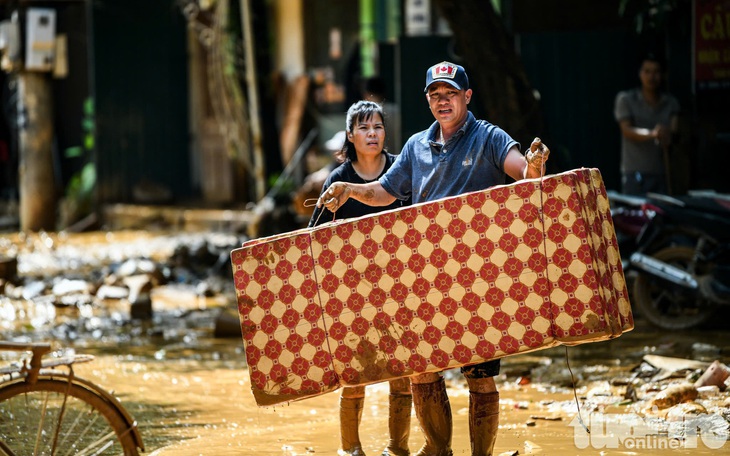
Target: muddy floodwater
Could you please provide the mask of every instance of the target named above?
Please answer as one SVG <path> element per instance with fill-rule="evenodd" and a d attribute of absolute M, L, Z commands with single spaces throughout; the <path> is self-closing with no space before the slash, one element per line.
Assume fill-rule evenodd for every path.
<path fill-rule="evenodd" d="M 338 392 L 271 407 L 257 407 L 252 394 L 241 339 L 234 335 L 214 336 L 222 317 L 235 316 L 236 303 L 229 288 L 202 297 L 198 287 L 189 281 L 156 287 L 151 294 L 154 316 L 146 320 L 130 320 L 128 302 L 107 300 L 80 306 L 63 307 L 4 297 L 0 304 L 0 337 L 5 339 L 54 342 L 57 347 L 95 355 L 95 361 L 75 366 L 75 373 L 112 391 L 138 422 L 147 455 L 337 455 L 339 441 Z M 709 455 L 730 454 L 730 443 L 721 438 L 709 439 L 709 433 L 680 440 L 668 437 L 666 425 L 646 436 L 637 431 L 657 421 L 657 412 L 645 409 L 660 386 L 698 376 L 700 372 L 669 372 L 661 382 L 639 376 L 643 358 L 651 356 L 730 364 L 730 326 L 724 320 L 702 330 L 673 333 L 652 328 L 638 316 L 636 328 L 616 339 L 570 347 L 562 346 L 505 358 L 497 381 L 500 393 L 500 429 L 494 454 L 587 455 Z M 379 455 L 387 443 L 388 386 L 384 383 L 368 386 L 360 434 L 367 455 Z M 445 373 L 454 419 L 453 449 L 455 455 L 470 455 L 468 432 L 468 392 L 457 368 Z M 726 421 L 730 418 L 728 393 L 706 387 L 695 401 Z M 410 447 L 414 453 L 424 440 L 412 415 Z M 146 240 L 135 248 L 150 254 L 156 246 L 168 250 L 170 245 Z M 88 255 L 106 241 L 102 238 L 97 245 L 85 240 Z M 19 265 L 19 269 L 40 259 L 29 254 Z M 615 439 L 599 429 L 620 430 Z M 633 397 L 627 394 L 630 385 L 636 388 Z"/>
<path fill-rule="evenodd" d="M 195 349 L 179 344 L 139 347 L 126 354 L 100 354 L 92 364 L 78 366 L 77 372 L 113 389 L 140 424 L 147 452 L 156 455 L 336 455 L 339 440 L 338 391 L 280 406 L 261 408 L 255 405 L 239 341 L 232 339 L 198 339 Z M 638 416 L 622 397 L 626 388 L 620 380 L 629 378 L 644 353 L 655 353 L 699 359 L 717 358 L 713 345 L 697 346 L 697 342 L 714 343 L 728 340 L 724 332 L 696 334 L 666 335 L 638 328 L 616 340 L 567 348 L 567 356 L 578 385 L 575 391 L 571 387 L 564 346 L 505 358 L 498 384 L 501 398 L 500 430 L 495 454 L 598 455 L 655 455 L 678 454 L 707 455 L 728 454 L 730 447 L 712 442 L 709 448 L 699 437 L 693 449 L 676 448 L 664 434 L 640 438 L 617 445 L 592 443 L 577 421 L 576 393 L 585 422 L 590 423 L 590 412 L 600 406 L 605 416 L 616 415 Z M 385 383 L 367 387 L 365 409 L 361 426 L 361 439 L 367 454 L 379 455 L 387 440 L 388 389 Z M 453 448 L 455 454 L 470 454 L 467 422 L 468 392 L 456 369 L 447 375 L 449 392 L 454 420 Z M 410 447 L 415 452 L 423 441 L 414 415 L 411 424 Z M 708 402 L 720 403 L 725 396 L 708 397 Z M 729 346 L 719 347 L 726 355 Z"/>

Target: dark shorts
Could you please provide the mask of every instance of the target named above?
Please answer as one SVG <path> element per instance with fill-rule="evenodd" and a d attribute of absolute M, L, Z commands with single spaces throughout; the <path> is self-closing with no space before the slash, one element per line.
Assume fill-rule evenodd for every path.
<path fill-rule="evenodd" d="M 461 367 L 461 371 L 465 378 L 478 379 L 498 376 L 500 369 L 500 359 L 496 359 L 473 365 Z"/>
<path fill-rule="evenodd" d="M 652 192 L 666 194 L 667 192 L 666 180 L 664 175 L 660 174 L 654 174 L 637 172 L 622 172 L 622 192 L 626 194 L 643 196 L 648 192 Z"/>

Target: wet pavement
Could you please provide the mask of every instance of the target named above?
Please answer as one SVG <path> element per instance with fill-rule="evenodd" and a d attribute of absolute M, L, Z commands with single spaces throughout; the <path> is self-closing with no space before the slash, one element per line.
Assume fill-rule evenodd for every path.
<path fill-rule="evenodd" d="M 230 328 L 236 317 L 235 297 L 225 253 L 240 244 L 242 238 L 217 232 L 170 234 L 131 231 L 62 236 L 46 235 L 0 237 L 0 254 L 14 254 L 18 259 L 18 273 L 26 278 L 22 287 L 5 285 L 0 302 L 0 338 L 17 340 L 52 340 L 59 347 L 97 356 L 94 362 L 76 366 L 75 373 L 114 391 L 139 425 L 148 455 L 273 455 L 336 454 L 339 440 L 338 407 L 339 391 L 275 407 L 257 408 L 251 393 L 241 339 Z M 651 370 L 642 359 L 684 358 L 708 365 L 715 359 L 730 365 L 729 320 L 717 319 L 713 327 L 678 333 L 656 330 L 637 316 L 637 328 L 614 340 L 567 347 L 562 346 L 505 358 L 498 382 L 501 409 L 496 454 L 604 455 L 723 454 L 730 452 L 730 442 L 699 438 L 669 439 L 673 431 L 664 418 L 667 409 L 646 409 L 664 386 L 695 380 L 703 369 L 686 369 L 675 372 Z M 386 383 L 368 386 L 360 433 L 366 454 L 380 454 L 387 440 L 388 387 Z M 468 425 L 468 392 L 457 368 L 446 373 L 454 420 L 453 453 L 469 454 Z M 730 415 L 728 393 L 704 387 L 695 401 L 727 425 Z M 151 285 L 131 296 L 117 287 L 123 277 L 148 277 Z M 414 416 L 411 421 L 410 450 L 415 451 L 423 441 Z M 152 312 L 144 318 L 131 319 L 132 300 L 143 309 L 147 298 Z M 599 417 L 607 430 L 629 438 L 619 441 L 599 432 Z M 636 437 L 649 424 L 655 424 L 650 435 Z M 98 297 L 100 286 L 108 284 L 107 296 Z M 589 435 L 578 419 L 579 415 L 593 432 Z M 702 424 L 703 435 L 710 435 L 709 425 Z M 720 436 L 723 424 L 714 423 Z M 152 260 L 152 271 L 143 260 Z M 674 448 L 681 441 L 686 447 Z"/>

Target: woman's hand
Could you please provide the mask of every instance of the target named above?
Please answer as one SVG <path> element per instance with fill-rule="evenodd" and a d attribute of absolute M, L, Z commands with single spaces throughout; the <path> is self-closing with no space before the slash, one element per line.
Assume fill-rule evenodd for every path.
<path fill-rule="evenodd" d="M 320 196 L 317 202 L 317 207 L 323 206 L 334 213 L 347 201 L 351 194 L 351 190 L 347 183 L 343 182 L 335 182 Z"/>

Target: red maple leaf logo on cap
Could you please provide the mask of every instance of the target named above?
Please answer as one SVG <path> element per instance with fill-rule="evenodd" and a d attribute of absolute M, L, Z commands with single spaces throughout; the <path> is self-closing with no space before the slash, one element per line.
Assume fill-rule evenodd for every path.
<path fill-rule="evenodd" d="M 435 66 L 433 78 L 440 78 L 445 77 L 454 78 L 454 73 L 455 67 L 451 65 L 446 64 Z"/>

